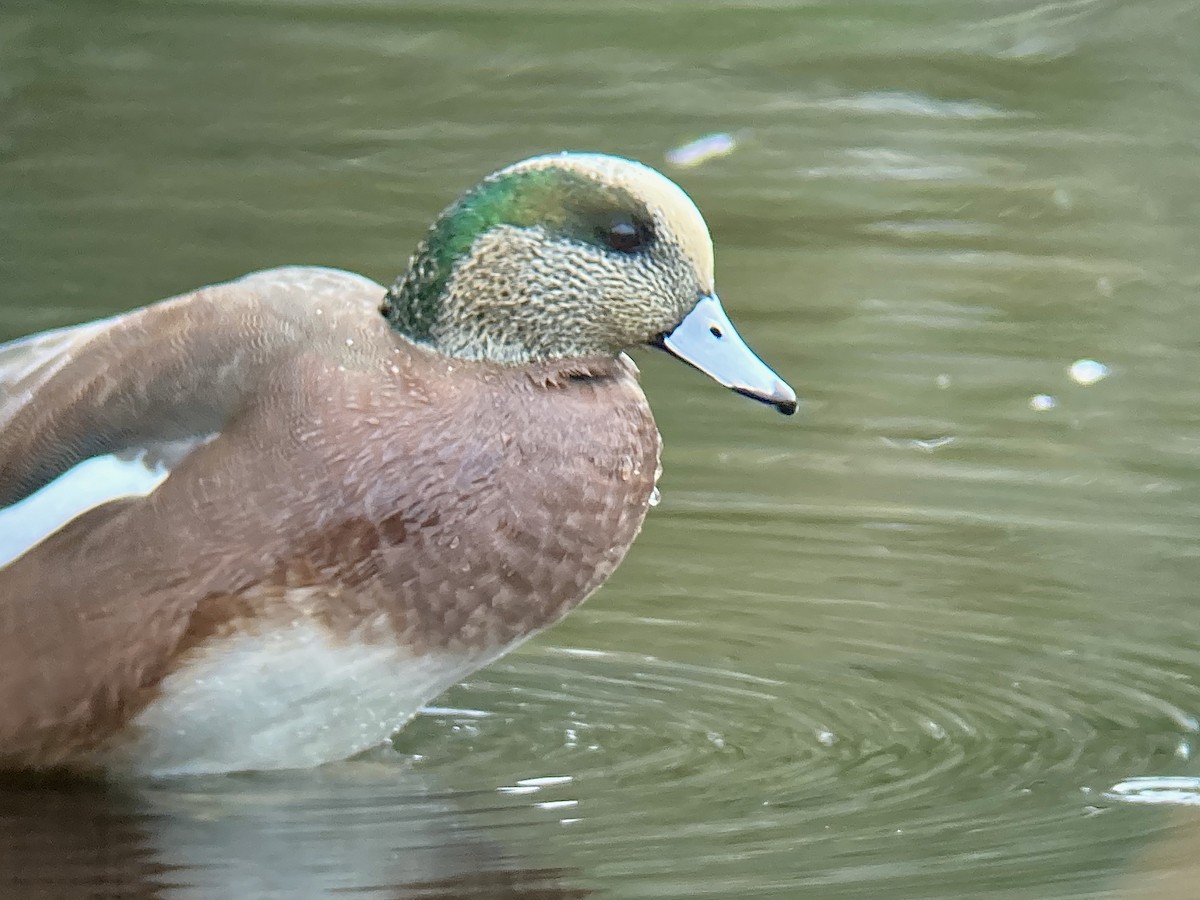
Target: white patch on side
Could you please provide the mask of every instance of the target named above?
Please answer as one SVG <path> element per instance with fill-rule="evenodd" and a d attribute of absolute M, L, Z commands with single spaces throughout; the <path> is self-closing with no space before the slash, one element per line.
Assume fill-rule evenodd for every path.
<path fill-rule="evenodd" d="M 97 761 L 105 767 L 135 774 L 163 776 L 311 767 L 346 758 L 383 743 L 431 699 L 498 654 L 415 656 L 399 645 L 337 639 L 317 622 L 303 619 L 265 633 L 245 633 L 203 644 L 195 660 L 163 680 L 160 697 L 140 713 Z"/>
<path fill-rule="evenodd" d="M 103 503 L 121 497 L 149 494 L 167 476 L 167 470 L 147 467 L 140 459 L 121 459 L 111 454 L 85 460 L 21 501 L 0 510 L 0 566 L 5 565 L 82 513 Z"/>
<path fill-rule="evenodd" d="M 173 469 L 194 450 L 214 440 L 216 433 L 170 441 L 160 441 L 116 453 L 90 458 L 76 465 L 37 491 L 8 507 L 0 509 L 0 566 L 7 564 L 83 513 L 106 502 L 125 497 L 148 495 L 162 483 Z"/>

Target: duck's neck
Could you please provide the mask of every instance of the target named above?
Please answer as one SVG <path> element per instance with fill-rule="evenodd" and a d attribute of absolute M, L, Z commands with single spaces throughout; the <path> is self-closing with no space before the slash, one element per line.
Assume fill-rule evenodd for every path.
<path fill-rule="evenodd" d="M 519 329 L 506 317 L 488 316 L 489 310 L 472 303 L 472 298 L 487 297 L 498 289 L 477 266 L 469 266 L 479 240 L 494 229 L 528 226 L 549 215 L 555 187 L 562 180 L 537 170 L 486 179 L 442 211 L 416 249 L 404 274 L 390 287 L 381 310 L 395 330 L 411 340 L 432 347 L 448 355 L 470 358 L 495 358 L 500 362 L 526 362 L 547 357 L 523 339 Z"/>
<path fill-rule="evenodd" d="M 393 329 L 412 341 L 436 347 L 435 332 L 442 305 L 442 294 L 449 276 L 449 267 L 442 267 L 433 253 L 429 250 L 427 241 L 422 241 L 410 261 L 407 271 L 392 284 L 384 298 L 381 311 Z"/>
<path fill-rule="evenodd" d="M 530 283 L 514 278 L 507 281 L 479 265 L 445 269 L 436 254 L 424 242 L 414 255 L 407 272 L 392 284 L 380 309 L 393 329 L 409 340 L 458 359 L 487 361 L 510 366 L 549 364 L 586 357 L 616 357 L 620 350 L 596 345 L 583 330 L 577 328 L 571 312 L 575 304 L 554 294 L 554 286 Z M 492 302 L 498 297 L 505 299 L 503 303 Z"/>
<path fill-rule="evenodd" d="M 487 361 L 507 365 L 522 365 L 541 362 L 548 358 L 501 332 L 497 334 L 485 329 L 477 321 L 474 328 L 457 325 L 446 309 L 451 301 L 436 289 L 440 287 L 421 273 L 418 260 L 408 273 L 397 280 L 385 296 L 380 310 L 395 331 L 412 342 L 425 346 L 445 356 L 466 360 Z"/>

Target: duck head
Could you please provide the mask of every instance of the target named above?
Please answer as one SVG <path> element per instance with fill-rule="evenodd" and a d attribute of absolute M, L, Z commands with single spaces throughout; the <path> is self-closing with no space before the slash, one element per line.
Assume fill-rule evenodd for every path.
<path fill-rule="evenodd" d="M 410 260 L 408 270 L 389 290 L 382 309 L 394 328 L 409 339 L 454 357 L 510 364 L 617 353 L 642 345 L 657 347 L 690 364 L 724 386 L 790 414 L 797 408 L 796 394 L 748 348 L 727 317 L 715 290 L 712 240 L 703 217 L 685 192 L 662 174 L 637 162 L 601 154 L 565 153 L 531 158 L 492 173 L 442 212 Z"/>

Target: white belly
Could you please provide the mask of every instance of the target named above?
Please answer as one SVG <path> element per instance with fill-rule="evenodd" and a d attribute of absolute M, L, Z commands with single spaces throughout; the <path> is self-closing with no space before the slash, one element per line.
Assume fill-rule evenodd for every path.
<path fill-rule="evenodd" d="M 308 767 L 349 757 L 384 742 L 428 701 L 500 653 L 453 656 L 449 654 L 415 656 L 395 644 L 368 644 L 334 637 L 318 624 L 304 620 L 263 634 L 245 633 L 205 644 L 189 664 L 164 679 L 159 697 L 141 712 L 98 760 L 107 769 L 142 775 L 175 775 Z"/>

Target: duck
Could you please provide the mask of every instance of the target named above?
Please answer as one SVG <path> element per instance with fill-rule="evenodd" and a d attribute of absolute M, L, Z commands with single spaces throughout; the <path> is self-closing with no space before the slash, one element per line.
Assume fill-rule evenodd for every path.
<path fill-rule="evenodd" d="M 0 771 L 58 771 L 156 777 L 311 767 L 342 760 L 383 744 L 437 695 L 562 618 L 604 583 L 629 550 L 656 495 L 662 442 L 628 350 L 649 346 L 666 352 L 732 390 L 790 415 L 798 408 L 795 392 L 748 348 L 724 311 L 715 288 L 713 243 L 705 219 L 683 189 L 649 165 L 601 153 L 563 152 L 529 158 L 489 174 L 440 213 L 391 287 L 346 271 L 305 265 L 262 270 L 108 318 L 18 339 L 0 347 L 0 718 Z"/>

